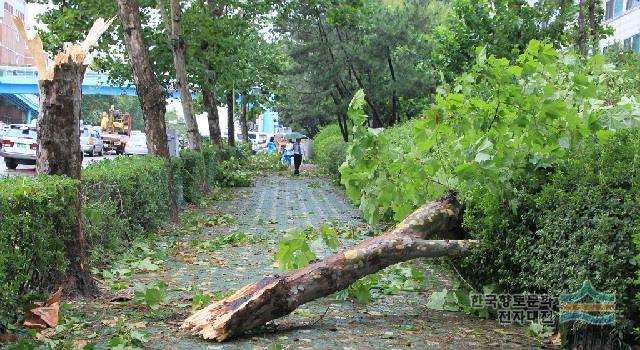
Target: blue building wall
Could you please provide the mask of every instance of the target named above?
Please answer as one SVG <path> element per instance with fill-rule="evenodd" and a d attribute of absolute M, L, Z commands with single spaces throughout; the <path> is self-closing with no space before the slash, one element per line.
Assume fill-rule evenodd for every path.
<path fill-rule="evenodd" d="M 279 120 L 277 111 L 276 113 L 270 110 L 268 110 L 263 113 L 263 129 L 262 131 L 266 133 L 275 133 L 276 129 L 277 121 Z"/>

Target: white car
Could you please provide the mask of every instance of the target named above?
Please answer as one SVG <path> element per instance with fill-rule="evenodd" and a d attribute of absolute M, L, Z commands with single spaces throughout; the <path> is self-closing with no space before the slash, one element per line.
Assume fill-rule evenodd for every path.
<path fill-rule="evenodd" d="M 146 133 L 133 133 L 125 145 L 124 154 L 127 155 L 144 155 L 148 154 L 146 139 Z"/>
<path fill-rule="evenodd" d="M 4 157 L 5 164 L 8 169 L 16 169 L 18 164 L 31 165 L 35 165 L 38 147 L 37 132 L 35 126 L 23 124 L 14 124 L 9 127 L 6 134 L 2 138 L 2 150 L 0 150 L 0 156 Z"/>
<path fill-rule="evenodd" d="M 89 126 L 85 126 L 81 128 L 80 135 L 80 139 L 81 149 L 83 154 L 87 154 L 91 157 L 98 155 L 102 156 L 104 153 L 104 144 L 101 137 L 99 131 Z"/>

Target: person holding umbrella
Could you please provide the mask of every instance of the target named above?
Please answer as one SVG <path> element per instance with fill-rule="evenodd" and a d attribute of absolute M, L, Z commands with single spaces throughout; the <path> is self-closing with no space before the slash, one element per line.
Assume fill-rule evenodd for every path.
<path fill-rule="evenodd" d="M 300 133 L 295 132 L 284 135 L 284 139 L 289 140 L 296 140 L 293 143 L 293 152 L 292 150 L 293 155 L 294 171 L 294 175 L 299 175 L 299 169 L 303 159 L 304 153 L 304 148 L 301 142 L 302 139 L 307 137 Z"/>
<path fill-rule="evenodd" d="M 304 152 L 304 148 L 301 143 L 302 139 L 298 138 L 293 144 L 293 149 L 294 171 L 294 175 L 299 175 L 299 169 L 301 165 L 303 157 Z"/>

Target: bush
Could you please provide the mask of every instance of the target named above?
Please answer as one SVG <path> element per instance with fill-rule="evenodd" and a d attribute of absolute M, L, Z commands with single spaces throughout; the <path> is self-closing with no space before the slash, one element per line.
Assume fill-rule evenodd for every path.
<path fill-rule="evenodd" d="M 184 199 L 187 203 L 193 204 L 198 203 L 204 194 L 202 186 L 203 182 L 207 180 L 204 156 L 201 152 L 187 151 L 181 151 L 180 158 L 179 174 L 182 180 Z"/>
<path fill-rule="evenodd" d="M 324 172 L 333 176 L 339 176 L 339 166 L 345 161 L 347 152 L 348 144 L 344 140 L 337 124 L 332 124 L 321 129 L 314 139 L 314 150 L 317 163 L 322 169 Z"/>
<path fill-rule="evenodd" d="M 151 156 L 137 157 L 122 157 L 93 163 L 83 171 L 81 181 L 55 176 L 0 178 L 0 203 L 2 207 L 0 233 L 0 332 L 9 324 L 15 321 L 17 309 L 36 299 L 41 300 L 44 292 L 50 292 L 62 276 L 67 265 L 63 240 L 73 228 L 77 215 L 74 205 L 77 193 L 81 193 L 83 229 L 91 257 L 90 263 L 95 266 L 107 262 L 108 252 L 117 250 L 144 230 L 157 229 L 168 217 L 168 193 L 170 170 L 175 172 L 176 188 L 183 187 L 186 201 L 193 203 L 203 196 L 200 185 L 205 178 L 210 185 L 231 186 L 250 186 L 255 182 L 250 172 L 243 170 L 241 163 L 247 163 L 250 155 L 245 147 L 240 149 L 226 148 L 222 151 L 208 146 L 200 153 L 186 151 L 169 163 L 163 159 Z M 230 160 L 222 161 L 223 155 Z"/>
<path fill-rule="evenodd" d="M 255 185 L 255 181 L 253 175 L 248 171 L 243 169 L 239 163 L 236 160 L 232 159 L 231 160 L 223 161 L 220 166 L 219 176 L 217 180 L 217 185 L 221 187 L 247 187 Z"/>
<path fill-rule="evenodd" d="M 585 142 L 545 180 L 544 174 L 521 179 L 515 200 L 510 203 L 503 202 L 483 191 L 478 191 L 469 198 L 464 224 L 474 237 L 482 241 L 481 247 L 473 255 L 462 260 L 462 273 L 477 285 L 495 284 L 502 290 L 521 292 L 549 292 L 553 294 L 570 293 L 580 289 L 584 280 L 590 280 L 596 289 L 616 293 L 617 327 L 628 330 L 640 320 L 637 313 L 640 299 L 634 299 L 639 287 L 632 282 L 637 273 L 638 248 L 633 245 L 633 237 L 640 244 L 640 168 L 637 157 L 640 152 L 640 130 L 619 131 L 608 143 Z"/>
<path fill-rule="evenodd" d="M 638 126 L 640 100 L 628 93 L 635 91 L 632 85 L 612 92 L 608 87 L 621 80 L 627 86 L 633 82 L 623 67 L 612 76 L 612 67 L 602 55 L 594 55 L 587 59 L 556 51 L 549 45 L 533 41 L 515 62 L 486 55 L 480 50 L 476 64 L 450 86 L 441 86 L 435 102 L 422 118 L 383 131 L 368 129 L 363 111 L 365 101 L 363 91 L 358 91 L 347 111 L 355 129 L 346 161 L 340 168 L 342 182 L 350 198 L 359 204 L 365 218 L 373 223 L 379 220 L 400 221 L 421 204 L 439 197 L 449 189 L 456 189 L 466 205 L 464 224 L 471 237 L 481 239 L 481 247 L 461 262 L 463 276 L 478 286 L 495 284 L 501 292 L 575 292 L 586 278 L 599 290 L 617 292 L 618 330 L 631 331 L 630 324 L 637 321 L 633 299 L 636 287 L 630 283 L 635 275 L 637 254 L 631 240 L 640 223 L 637 156 L 640 152 L 637 141 L 640 131 L 619 131 Z"/>
<path fill-rule="evenodd" d="M 209 186 L 214 186 L 217 182 L 217 180 L 220 175 L 221 154 L 220 150 L 216 147 L 211 145 L 205 145 L 202 150 L 204 160 L 205 168 L 206 179 Z"/>
<path fill-rule="evenodd" d="M 274 151 L 273 153 L 269 154 L 262 152 L 258 153 L 250 158 L 250 169 L 254 171 L 281 171 L 287 169 L 287 165 L 281 161 L 282 159 L 279 153 Z"/>
<path fill-rule="evenodd" d="M 220 151 L 220 159 L 224 161 L 229 160 L 235 160 L 238 162 L 243 164 L 247 162 L 249 157 L 253 154 L 252 150 L 252 146 L 251 142 L 236 142 L 236 146 L 232 147 L 225 143 Z"/>
<path fill-rule="evenodd" d="M 163 222 L 168 215 L 168 165 L 163 159 L 150 156 L 142 157 L 122 157 L 112 160 L 105 160 L 94 163 L 85 169 L 82 176 L 83 192 L 88 202 L 108 203 L 117 209 L 115 219 L 126 219 L 129 227 L 136 229 L 155 229 Z"/>
<path fill-rule="evenodd" d="M 41 295 L 37 293 L 53 286 L 59 279 L 67 264 L 65 259 L 64 238 L 73 227 L 76 220 L 75 204 L 78 181 L 56 176 L 39 176 L 30 178 L 26 177 L 4 178 L 0 180 L 0 205 L 2 209 L 0 231 L 0 331 L 15 319 L 16 310 Z"/>

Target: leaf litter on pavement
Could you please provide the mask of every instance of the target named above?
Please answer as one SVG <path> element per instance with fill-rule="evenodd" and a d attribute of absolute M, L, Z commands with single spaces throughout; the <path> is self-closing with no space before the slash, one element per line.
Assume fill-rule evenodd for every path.
<path fill-rule="evenodd" d="M 93 300 L 67 300 L 61 305 L 60 322 L 50 341 L 74 345 L 99 344 L 98 348 L 211 349 L 372 349 L 405 347 L 421 349 L 439 349 L 445 347 L 454 349 L 535 348 L 541 345 L 538 338 L 527 336 L 523 327 L 502 327 L 496 321 L 483 319 L 458 312 L 440 311 L 427 307 L 427 303 L 443 302 L 428 295 L 441 292 L 451 284 L 449 275 L 436 265 L 424 260 L 415 261 L 388 269 L 396 277 L 383 276 L 373 282 L 384 285 L 370 295 L 370 303 L 360 304 L 339 294 L 305 304 L 288 316 L 277 320 L 243 337 L 220 344 L 208 342 L 179 329 L 181 321 L 192 312 L 229 295 L 237 289 L 262 277 L 281 273 L 275 257 L 279 242 L 288 229 L 310 227 L 317 228 L 320 235 L 327 235 L 329 227 L 337 233 L 334 244 L 339 250 L 376 234 L 384 228 L 370 227 L 359 220 L 359 214 L 330 181 L 317 177 L 287 178 L 286 182 L 276 175 L 258 179 L 255 187 L 226 190 L 207 200 L 204 206 L 189 208 L 182 216 L 182 227 L 170 228 L 135 242 L 108 267 L 94 272 L 101 290 L 101 296 Z M 319 258 L 329 255 L 332 250 L 316 251 Z"/>

